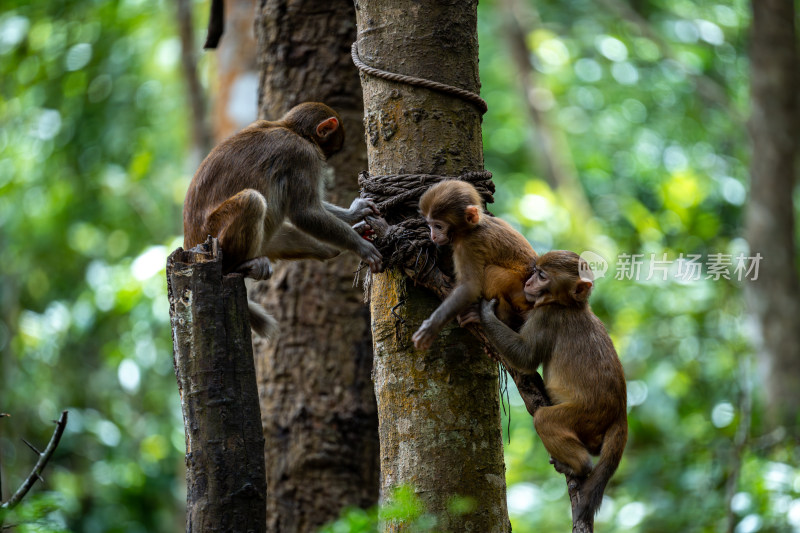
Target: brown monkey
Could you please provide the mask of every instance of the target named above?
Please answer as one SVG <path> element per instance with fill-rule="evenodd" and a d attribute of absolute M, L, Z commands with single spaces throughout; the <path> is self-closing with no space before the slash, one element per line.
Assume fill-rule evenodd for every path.
<path fill-rule="evenodd" d="M 345 249 L 355 252 L 376 272 L 381 268 L 381 255 L 372 243 L 362 238 L 351 226 L 366 216 L 379 214 L 375 202 L 356 198 L 347 210 L 322 201 L 320 195 L 323 162 L 343 146 L 344 132 L 339 115 L 323 103 L 304 103 L 293 108 L 277 122 L 259 120 L 216 146 L 201 164 L 190 184 L 184 204 L 184 245 L 186 249 L 205 241 L 208 235 L 217 237 L 223 252 L 223 270 L 240 272 L 253 279 L 266 279 L 272 274 L 269 259 L 330 259 Z M 251 326 L 266 337 L 276 324 L 260 307 L 250 303 Z"/>
<path fill-rule="evenodd" d="M 451 244 L 457 284 L 453 291 L 411 337 L 417 349 L 428 349 L 444 325 L 457 316 L 464 314 L 472 304 L 476 304 L 482 296 L 488 299 L 497 298 L 500 302 L 498 312 L 504 321 L 513 324 L 516 319 L 521 324 L 520 318 L 529 307 L 522 289 L 524 281 L 530 274 L 530 267 L 537 255 L 527 240 L 503 220 L 490 216 L 484 212 L 480 195 L 472 185 L 462 181 L 448 180 L 439 183 L 424 193 L 420 200 L 420 209 L 431 231 L 431 240 L 439 246 Z M 462 325 L 475 320 L 467 314 L 459 317 Z"/>
<path fill-rule="evenodd" d="M 493 312 L 494 303 L 483 301 L 481 305 L 481 319 L 487 336 L 511 367 L 523 373 L 533 373 L 541 363 L 546 389 L 553 405 L 539 408 L 534 415 L 535 427 L 557 470 L 562 473 L 588 478 L 581 487 L 578 517 L 588 521 L 600 506 L 605 486 L 619 464 L 627 441 L 626 384 L 623 368 L 605 327 L 589 308 L 588 299 L 593 286 L 589 266 L 576 253 L 565 251 L 550 251 L 536 260 L 533 273 L 524 286 L 526 297 L 534 306 L 520 332 L 516 333 L 496 318 Z M 590 455 L 600 455 L 597 464 L 593 467 Z"/>

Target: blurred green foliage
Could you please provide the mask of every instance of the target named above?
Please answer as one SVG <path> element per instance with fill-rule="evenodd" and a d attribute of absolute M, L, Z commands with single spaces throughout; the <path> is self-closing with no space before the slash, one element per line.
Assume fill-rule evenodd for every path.
<path fill-rule="evenodd" d="M 708 279 L 715 254 L 750 257 L 742 233 L 742 213 L 747 199 L 749 150 L 745 121 L 749 112 L 746 37 L 751 20 L 747 1 L 520 1 L 512 15 L 506 2 L 480 2 L 479 19 L 482 91 L 491 109 L 483 121 L 486 164 L 499 187 L 493 212 L 517 224 L 540 252 L 555 248 L 596 252 L 608 261 L 608 272 L 596 282 L 591 305 L 609 329 L 627 372 L 630 432 L 628 448 L 596 521 L 600 531 L 726 531 L 730 520 L 737 533 L 760 531 L 800 531 L 800 456 L 796 443 L 764 429 L 755 359 L 740 281 L 731 268 L 730 279 Z M 509 510 L 515 532 L 569 531 L 569 503 L 563 478 L 555 473 L 519 399 L 512 395 L 511 442 L 506 447 Z M 553 189 L 545 182 L 533 124 L 509 49 L 508 16 L 522 25 L 535 76 L 531 99 L 565 141 L 560 152 L 580 182 L 588 210 L 565 189 Z M 703 268 L 698 279 L 675 280 L 680 259 L 698 255 Z M 625 273 L 624 255 L 643 254 L 638 281 Z M 737 432 L 749 426 L 749 438 L 742 452 L 736 445 Z M 641 17 L 635 22 L 623 9 L 633 7 Z M 658 267 L 670 267 L 665 282 Z"/>
<path fill-rule="evenodd" d="M 730 507 L 736 532 L 800 531 L 800 462 L 796 444 L 763 427 L 757 369 L 739 280 L 707 279 L 707 265 L 697 281 L 662 281 L 651 255 L 676 267 L 681 256 L 747 253 L 742 233 L 742 210 L 747 198 L 747 3 L 740 0 L 520 1 L 519 20 L 535 71 L 534 101 L 564 141 L 559 150 L 578 180 L 584 198 L 546 183 L 534 123 L 527 110 L 507 41 L 507 3 L 486 0 L 479 7 L 482 93 L 491 108 L 484 120 L 485 161 L 499 186 L 493 211 L 518 226 L 540 252 L 552 248 L 595 251 L 609 262 L 609 271 L 597 281 L 592 306 L 610 330 L 628 375 L 631 434 L 627 451 L 597 520 L 599 531 L 725 531 Z M 21 436 L 43 447 L 61 408 L 71 411 L 67 431 L 40 484 L 8 523 L 26 523 L 19 531 L 145 532 L 182 530 L 184 498 L 182 422 L 173 372 L 164 271 L 165 255 L 180 244 L 182 198 L 194 165 L 188 159 L 188 123 L 172 3 L 161 0 L 4 1 L 0 7 L 0 391 L 0 410 L 13 416 L 0 419 L 0 473 L 6 498 L 27 474 L 36 458 L 20 443 Z M 569 504 L 563 479 L 554 472 L 518 397 L 512 393 L 511 435 L 506 451 L 509 508 L 515 532 L 569 530 Z M 352 510 L 325 531 L 370 531 L 377 522 L 377 511 Z M 386 511 L 434 527 L 411 495 Z M 620 276 L 622 254 L 644 254 L 639 281 Z M 633 5 L 646 24 L 630 22 L 615 6 Z M 746 446 L 736 447 L 741 425 L 750 425 Z M 453 500 L 454 512 L 468 510 L 472 502 Z"/>
<path fill-rule="evenodd" d="M 167 251 L 177 246 L 182 198 L 189 170 L 184 168 L 188 129 L 172 3 L 151 1 L 3 1 L 0 16 L 0 244 L 2 255 L 0 289 L 1 409 L 13 417 L 0 419 L 0 457 L 5 498 L 18 486 L 37 458 L 19 441 L 23 437 L 43 447 L 62 408 L 71 411 L 64 439 L 44 474 L 44 489 L 57 494 L 58 510 L 48 514 L 50 521 L 75 531 L 97 532 L 174 531 L 180 528 L 184 498 L 182 466 L 184 439 L 172 363 L 164 267 Z"/>
<path fill-rule="evenodd" d="M 396 487 L 381 506 L 365 510 L 357 508 L 345 509 L 339 519 L 321 529 L 319 533 L 376 533 L 381 530 L 381 526 L 403 527 L 403 531 L 413 533 L 437 532 L 438 517 L 428 512 L 423 501 L 411 486 L 404 485 Z M 453 516 L 458 516 L 472 511 L 475 507 L 475 503 L 470 497 L 454 496 L 448 503 L 448 513 Z"/>

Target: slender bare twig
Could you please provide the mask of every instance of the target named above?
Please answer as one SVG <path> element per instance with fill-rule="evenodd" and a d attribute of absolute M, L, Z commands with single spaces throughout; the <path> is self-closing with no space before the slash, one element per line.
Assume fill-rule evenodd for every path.
<path fill-rule="evenodd" d="M 2 485 L 2 464 L 0 461 L 0 501 L 2 501 L 2 496 L 3 492 Z M 6 417 L 10 417 L 11 415 L 7 413 L 0 413 L 0 418 Z"/>
<path fill-rule="evenodd" d="M 726 487 L 727 531 L 733 533 L 737 522 L 736 516 L 731 504 L 738 488 L 738 484 L 745 453 L 748 446 L 751 422 L 752 404 L 752 373 L 750 357 L 742 356 L 739 361 L 739 379 L 741 388 L 739 401 L 740 419 L 734 439 L 734 446 L 731 460 L 732 464 Z"/>
<path fill-rule="evenodd" d="M 0 505 L 1 509 L 9 509 L 13 508 L 19 504 L 29 491 L 37 480 L 41 480 L 41 474 L 58 445 L 67 423 L 68 411 L 64 410 L 61 414 L 59 420 L 55 421 L 56 428 L 47 446 L 44 451 L 39 453 L 39 459 L 29 475 L 20 486 L 10 499 Z M 35 448 L 26 442 L 33 450 L 37 450 Z"/>

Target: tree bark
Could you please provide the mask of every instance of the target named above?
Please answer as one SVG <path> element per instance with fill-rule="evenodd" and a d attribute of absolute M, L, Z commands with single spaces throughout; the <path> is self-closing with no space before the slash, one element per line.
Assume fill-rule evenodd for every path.
<path fill-rule="evenodd" d="M 373 276 L 371 302 L 375 357 L 374 377 L 380 426 L 381 458 L 381 495 L 389 498 L 392 488 L 404 484 L 412 486 L 430 512 L 438 516 L 437 531 L 509 532 L 510 528 L 505 499 L 505 486 L 496 367 L 480 348 L 480 344 L 464 330 L 448 325 L 429 352 L 414 352 L 410 336 L 440 302 L 429 293 L 418 288 L 401 272 L 394 270 Z M 480 116 L 474 105 L 444 94 L 362 75 L 370 175 L 424 173 L 456 176 L 464 172 L 483 168 Z M 369 66 L 401 74 L 425 78 L 477 92 L 479 88 L 476 2 L 419 2 L 415 0 L 357 0 L 356 5 L 360 56 Z M 448 505 L 456 496 L 469 498 L 474 507 L 467 513 L 452 512 Z M 383 524 L 388 531 L 407 530 L 403 524 Z"/>
<path fill-rule="evenodd" d="M 278 263 L 272 279 L 256 288 L 256 296 L 279 321 L 281 329 L 279 338 L 269 345 L 259 341 L 255 344 L 266 449 L 268 487 L 268 530 L 283 533 L 312 531 L 337 517 L 344 506 L 370 507 L 378 501 L 378 445 L 376 405 L 371 383 L 372 353 L 369 317 L 361 291 L 352 285 L 359 259 L 348 252 L 328 263 L 308 261 Z M 346 0 L 268 0 L 261 2 L 256 23 L 260 66 L 259 107 L 261 118 L 277 118 L 299 102 L 314 100 L 325 102 L 340 113 L 346 133 L 345 149 L 329 161 L 330 174 L 326 183 L 328 200 L 346 206 L 358 195 L 357 174 L 366 167 L 366 151 L 363 139 L 363 105 L 357 72 L 350 61 L 350 46 L 356 37 L 352 3 Z"/>
<path fill-rule="evenodd" d="M 800 131 L 800 115 L 797 90 L 800 80 L 800 66 L 794 25 L 796 20 L 793 2 L 785 0 L 754 0 L 752 4 L 753 16 L 751 35 L 751 97 L 752 109 L 749 125 L 752 147 L 750 200 L 747 215 L 747 234 L 752 256 L 759 252 L 762 257 L 757 281 L 747 281 L 746 289 L 750 308 L 757 318 L 761 331 L 759 362 L 766 379 L 765 388 L 769 412 L 774 423 L 798 433 L 798 406 L 800 402 L 800 329 L 798 325 L 798 302 L 800 298 L 800 283 L 798 279 L 793 192 L 797 182 L 798 135 Z"/>
<path fill-rule="evenodd" d="M 258 399 L 247 310 L 247 298 L 242 276 L 233 274 L 223 277 L 221 256 L 214 240 L 186 252 L 180 247 L 168 257 L 167 276 L 174 349 L 174 364 L 180 395 L 186 435 L 187 499 L 186 532 L 226 531 L 265 532 L 265 500 L 266 486 L 263 458 L 264 439 L 261 432 Z"/>

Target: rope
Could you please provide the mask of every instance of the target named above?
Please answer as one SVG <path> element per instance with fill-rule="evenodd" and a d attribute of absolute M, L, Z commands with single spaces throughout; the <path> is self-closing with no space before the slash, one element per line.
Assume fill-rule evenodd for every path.
<path fill-rule="evenodd" d="M 424 174 L 408 174 L 371 176 L 365 171 L 360 173 L 358 181 L 362 197 L 373 200 L 389 222 L 392 211 L 404 208 L 408 211 L 417 212 L 419 199 L 428 188 L 442 181 L 456 179 L 471 183 L 478 191 L 485 203 L 494 203 L 493 194 L 495 190 L 491 172 L 484 170 L 467 172 L 457 177 L 440 175 Z"/>
<path fill-rule="evenodd" d="M 359 58 L 357 42 L 353 42 L 351 49 L 352 60 L 359 70 L 373 76 L 391 81 L 409 84 L 409 85 L 427 88 L 436 91 L 456 96 L 474 105 L 482 115 L 486 113 L 488 109 L 487 103 L 477 94 L 471 91 L 427 79 L 393 73 L 375 68 L 367 65 Z"/>
<path fill-rule="evenodd" d="M 391 268 L 397 266 L 409 268 L 419 275 L 435 267 L 436 246 L 430 239 L 429 230 L 424 220 L 418 213 L 418 203 L 421 196 L 430 186 L 445 180 L 457 179 L 471 183 L 477 190 L 485 203 L 492 203 L 495 189 L 491 172 L 483 170 L 466 172 L 458 177 L 426 174 L 413 174 L 370 176 L 366 171 L 359 173 L 359 183 L 362 197 L 373 200 L 377 205 L 382 215 L 389 225 L 385 235 L 375 239 L 374 243 L 384 257 L 384 267 Z"/>

